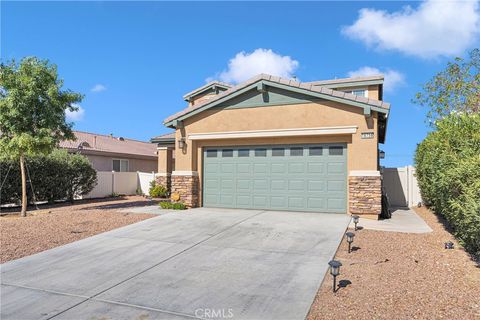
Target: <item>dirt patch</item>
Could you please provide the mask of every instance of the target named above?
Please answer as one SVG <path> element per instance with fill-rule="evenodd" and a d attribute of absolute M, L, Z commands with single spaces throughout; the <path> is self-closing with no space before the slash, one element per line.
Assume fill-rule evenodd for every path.
<path fill-rule="evenodd" d="M 419 234 L 411 234 L 365 230 L 357 231 L 353 245 L 357 249 L 348 255 L 346 240 L 343 241 L 335 257 L 342 262 L 341 275 L 336 279 L 343 281 L 336 294 L 332 293 L 332 277 L 328 274 L 318 292 L 308 316 L 309 320 L 330 318 L 351 319 L 480 319 L 480 268 L 462 248 L 449 232 L 443 220 L 425 208 L 415 208 L 416 212 L 422 217 L 433 230 L 433 233 Z M 452 241 L 455 245 L 455 250 L 444 250 L 445 241 Z"/>
<path fill-rule="evenodd" d="M 41 207 L 40 210 L 30 210 L 27 217 L 23 218 L 16 215 L 5 215 L 0 217 L 0 262 L 3 263 L 7 261 L 16 259 L 72 242 L 156 216 L 149 214 L 133 214 L 119 211 L 120 209 L 130 207 L 134 205 L 149 205 L 153 203 L 146 201 L 141 197 L 132 196 L 118 199 L 83 201 L 73 205 L 58 205 Z"/>

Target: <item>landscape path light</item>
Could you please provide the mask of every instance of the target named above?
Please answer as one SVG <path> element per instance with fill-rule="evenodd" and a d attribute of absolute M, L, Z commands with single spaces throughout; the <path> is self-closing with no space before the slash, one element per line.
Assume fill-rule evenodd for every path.
<path fill-rule="evenodd" d="M 332 260 L 328 263 L 330 267 L 330 273 L 333 277 L 333 292 L 336 292 L 336 278 L 340 273 L 340 268 L 342 265 L 343 264 L 339 261 L 335 260 Z"/>
<path fill-rule="evenodd" d="M 348 232 L 345 234 L 347 239 L 348 245 L 348 253 L 351 253 L 351 245 L 353 242 L 355 235 L 356 234 L 352 232 Z"/>
<path fill-rule="evenodd" d="M 359 221 L 359 216 L 357 215 L 353 215 L 352 217 L 355 227 L 355 231 L 357 231 L 357 225 Z"/>

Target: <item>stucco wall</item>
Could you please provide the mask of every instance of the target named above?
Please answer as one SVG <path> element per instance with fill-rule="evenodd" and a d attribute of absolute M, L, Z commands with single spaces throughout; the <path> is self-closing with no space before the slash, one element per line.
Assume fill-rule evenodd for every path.
<path fill-rule="evenodd" d="M 183 129 L 176 130 L 176 138 L 177 142 L 182 136 L 187 138 L 187 147 L 183 150 L 176 148 L 175 153 L 176 161 L 175 170 L 182 171 L 197 171 L 201 174 L 202 159 L 201 154 L 202 147 L 211 146 L 270 144 L 318 143 L 337 142 L 347 142 L 348 158 L 348 170 L 378 170 L 377 159 L 377 115 L 373 111 L 373 117 L 366 119 L 361 108 L 324 101 L 303 104 L 236 109 L 226 109 L 208 110 L 185 120 Z M 304 128 L 310 128 L 340 126 L 349 126 L 358 125 L 357 133 L 339 136 L 294 137 L 270 138 L 257 138 L 251 139 L 194 141 L 188 140 L 188 135 L 194 133 L 204 133 L 234 131 Z M 374 139 L 361 139 L 361 132 L 375 132 Z"/>
<path fill-rule="evenodd" d="M 138 171 L 145 172 L 153 172 L 151 171 L 157 172 L 158 163 L 157 159 L 148 160 L 144 159 L 140 159 L 120 157 L 116 157 L 95 155 L 90 155 L 86 154 L 87 158 L 89 159 L 93 166 L 97 171 L 112 171 L 113 167 L 112 162 L 113 159 L 125 159 L 129 161 L 129 171 L 132 172 Z"/>

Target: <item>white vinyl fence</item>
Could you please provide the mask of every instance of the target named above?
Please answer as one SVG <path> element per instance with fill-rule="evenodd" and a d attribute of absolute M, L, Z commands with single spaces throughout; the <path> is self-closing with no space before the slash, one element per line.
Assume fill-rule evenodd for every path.
<path fill-rule="evenodd" d="M 107 197 L 113 194 L 126 195 L 136 195 L 137 189 L 143 193 L 148 194 L 150 182 L 155 179 L 155 172 L 148 173 L 140 172 L 124 172 L 102 171 L 97 171 L 97 184 L 90 193 L 82 197 L 83 199 L 94 198 L 98 198 Z"/>
<path fill-rule="evenodd" d="M 422 202 L 420 191 L 415 174 L 415 168 L 412 166 L 405 166 L 407 167 L 391 168 L 383 168 L 383 183 L 391 205 L 395 207 L 409 207 L 417 205 L 420 202 Z"/>

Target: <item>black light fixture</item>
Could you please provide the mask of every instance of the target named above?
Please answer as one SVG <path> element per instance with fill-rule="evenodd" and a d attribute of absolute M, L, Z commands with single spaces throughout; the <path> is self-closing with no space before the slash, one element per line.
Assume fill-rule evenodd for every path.
<path fill-rule="evenodd" d="M 353 215 L 352 218 L 355 225 L 355 231 L 357 231 L 357 225 L 359 221 L 359 216 L 357 215 Z"/>
<path fill-rule="evenodd" d="M 178 145 L 179 149 L 184 149 L 185 145 L 186 145 L 185 141 L 185 137 L 184 139 L 183 137 L 178 140 Z"/>
<path fill-rule="evenodd" d="M 336 290 L 336 278 L 340 273 L 340 268 L 342 265 L 343 264 L 339 261 L 335 260 L 332 260 L 328 263 L 330 267 L 330 273 L 333 277 L 333 291 L 335 294 Z"/>
<path fill-rule="evenodd" d="M 356 234 L 352 232 L 348 232 L 345 234 L 347 239 L 348 245 L 348 253 L 351 253 L 351 245 L 353 242 L 355 235 Z"/>

